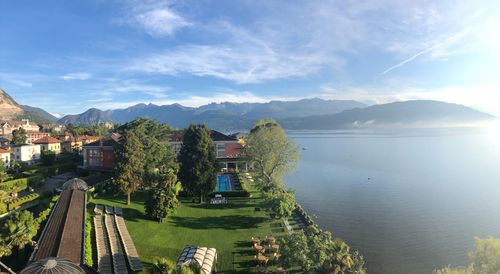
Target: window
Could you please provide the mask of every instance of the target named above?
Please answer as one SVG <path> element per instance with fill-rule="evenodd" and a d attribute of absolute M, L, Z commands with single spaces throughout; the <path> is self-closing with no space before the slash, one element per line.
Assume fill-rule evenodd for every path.
<path fill-rule="evenodd" d="M 216 156 L 217 158 L 221 158 L 225 157 L 225 144 L 223 143 L 216 143 Z"/>

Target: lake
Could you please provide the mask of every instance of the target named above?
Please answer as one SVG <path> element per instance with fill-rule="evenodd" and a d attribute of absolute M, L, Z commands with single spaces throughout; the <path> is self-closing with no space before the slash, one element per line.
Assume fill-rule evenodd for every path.
<path fill-rule="evenodd" d="M 432 273 L 434 269 L 448 265 L 467 265 L 467 253 L 473 248 L 475 236 L 484 237 L 489 236 L 500 237 L 500 134 L 496 131 L 484 129 L 406 129 L 401 130 L 319 131 L 289 131 L 289 135 L 301 149 L 301 160 L 296 171 L 286 178 L 286 184 L 296 190 L 296 198 L 309 214 L 317 216 L 316 221 L 321 228 L 331 231 L 335 237 L 341 238 L 364 255 L 369 273 Z"/>

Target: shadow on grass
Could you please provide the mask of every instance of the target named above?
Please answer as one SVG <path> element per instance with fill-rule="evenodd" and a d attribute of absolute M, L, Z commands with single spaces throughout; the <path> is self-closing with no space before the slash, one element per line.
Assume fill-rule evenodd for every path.
<path fill-rule="evenodd" d="M 263 217 L 251 217 L 244 215 L 228 215 L 230 216 L 208 217 L 183 217 L 175 216 L 171 217 L 171 221 L 174 226 L 191 228 L 192 229 L 226 229 L 230 230 L 235 229 L 239 229 L 258 228 L 260 224 L 266 221 L 267 219 Z"/>
<path fill-rule="evenodd" d="M 250 205 L 242 203 L 234 203 L 230 201 L 228 204 L 206 204 L 208 203 L 200 204 L 194 204 L 192 203 L 188 204 L 190 207 L 204 209 L 222 209 L 220 210 L 229 209 L 235 209 L 246 208 L 250 208 L 253 206 L 251 205 Z"/>

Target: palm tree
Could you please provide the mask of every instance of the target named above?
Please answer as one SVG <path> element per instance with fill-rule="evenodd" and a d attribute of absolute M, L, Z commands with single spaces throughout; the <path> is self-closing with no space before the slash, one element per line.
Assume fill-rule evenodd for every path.
<path fill-rule="evenodd" d="M 20 249 L 24 248 L 26 244 L 32 244 L 33 242 L 32 238 L 36 235 L 37 231 L 37 224 L 33 217 L 33 214 L 28 211 L 24 210 L 19 212 L 16 212 L 9 217 L 4 224 L 2 228 L 2 235 L 5 235 L 5 240 L 6 246 L 16 246 Z"/>

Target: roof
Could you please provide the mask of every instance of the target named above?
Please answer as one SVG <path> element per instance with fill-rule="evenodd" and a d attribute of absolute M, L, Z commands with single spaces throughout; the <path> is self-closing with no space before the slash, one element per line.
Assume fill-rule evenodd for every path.
<path fill-rule="evenodd" d="M 237 138 L 232 137 L 215 130 L 210 130 L 211 139 L 214 141 L 237 141 Z M 182 142 L 183 137 L 185 132 L 185 130 L 180 130 L 178 131 L 173 131 L 170 136 L 170 140 L 174 142 Z"/>
<path fill-rule="evenodd" d="M 86 273 L 79 266 L 66 259 L 62 258 L 52 257 L 49 257 L 42 259 L 30 264 L 19 273 L 24 274 L 56 274 L 62 273 L 69 274 L 75 274 Z"/>
<path fill-rule="evenodd" d="M 112 133 L 112 134 L 105 137 L 100 137 L 99 140 L 89 143 L 84 145 L 84 147 L 89 146 L 113 146 L 117 144 L 118 143 L 121 136 L 120 134 L 116 133 Z"/>
<path fill-rule="evenodd" d="M 60 143 L 60 140 L 57 139 L 49 136 L 44 136 L 46 137 L 43 137 L 39 139 L 34 141 L 33 143 L 36 144 L 41 144 L 56 143 Z"/>
<path fill-rule="evenodd" d="M 201 267 L 200 271 L 204 274 L 208 274 L 212 273 L 212 266 L 216 263 L 217 259 L 217 254 L 215 248 L 200 247 L 190 246 L 186 246 L 183 250 L 177 262 L 177 266 L 190 265 L 195 262 Z"/>
<path fill-rule="evenodd" d="M 10 151 L 5 149 L 0 148 L 0 154 L 10 154 Z"/>
<path fill-rule="evenodd" d="M 88 185 L 87 184 L 84 180 L 76 178 L 74 178 L 67 181 L 63 184 L 61 188 L 64 190 L 71 189 L 71 190 L 76 189 L 82 190 L 84 191 L 88 189 Z"/>

